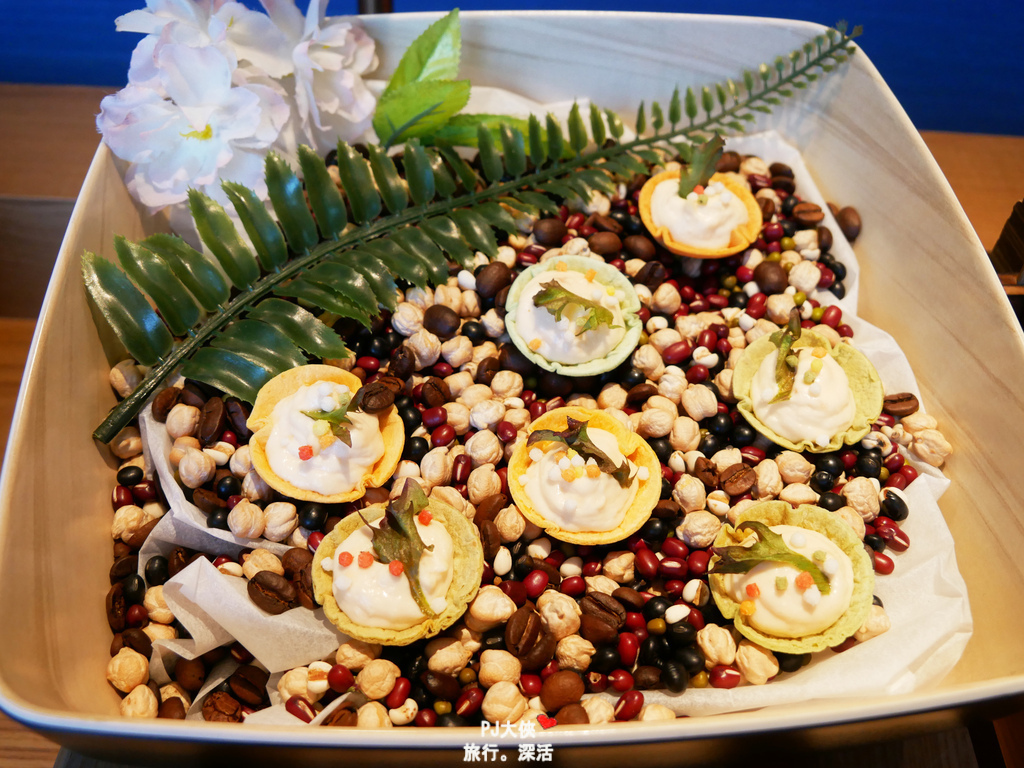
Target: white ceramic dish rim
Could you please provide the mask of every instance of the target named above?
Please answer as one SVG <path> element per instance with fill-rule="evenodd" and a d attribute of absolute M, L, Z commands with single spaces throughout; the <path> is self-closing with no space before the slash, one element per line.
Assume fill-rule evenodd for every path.
<path fill-rule="evenodd" d="M 1024 674 L 930 691 L 919 691 L 878 701 L 865 699 L 814 701 L 790 706 L 657 723 L 625 723 L 610 727 L 571 726 L 540 733 L 535 741 L 561 746 L 592 746 L 639 742 L 711 738 L 796 729 L 815 728 L 971 706 L 995 699 L 1019 696 L 1024 690 Z M 126 731 L 124 719 L 84 714 L 69 716 L 26 704 L 0 678 L 0 708 L 19 721 L 39 730 L 128 739 L 152 739 L 195 742 L 291 746 L 344 746 L 377 749 L 457 749 L 468 743 L 493 743 L 474 729 L 420 729 L 389 732 L 388 745 L 380 745 L 380 730 L 279 727 L 260 729 L 209 723 L 182 723 L 135 720 Z M 54 310 L 55 284 L 62 281 L 68 269 L 77 270 L 77 254 L 68 253 L 66 242 L 62 247 L 33 338 L 15 411 L 9 444 L 14 444 L 26 428 L 24 408 L 27 386 L 31 384 L 41 341 Z M 932 165 L 933 176 L 942 182 L 938 191 L 949 198 L 954 196 L 911 122 L 866 54 L 859 50 L 855 60 L 877 84 L 901 128 L 913 136 Z M 462 16 L 477 19 L 523 16 L 573 17 L 587 13 L 566 11 L 539 12 L 513 11 L 509 12 L 467 12 Z M 809 22 L 756 18 L 757 23 L 801 29 L 816 35 L 826 28 Z M 83 188 L 87 190 L 99 164 L 113 161 L 104 145 L 99 146 Z M 11 509 L 11 483 L 5 472 L 0 484 L 0 509 Z M 695 14 L 693 20 L 709 19 L 719 23 L 749 23 L 753 18 Z M 600 12 L 586 14 L 618 16 L 627 21 L 634 17 L 673 17 L 677 14 L 645 14 L 629 12 Z M 966 233 L 973 232 L 959 205 L 955 205 L 959 228 Z M 424 12 L 405 16 L 434 20 L 440 14 Z M 72 219 L 88 215 L 85 210 L 76 206 Z M 7 529 L 7 519 L 0 519 L 0 535 Z M 516 740 L 501 740 L 498 746 L 511 746 Z"/>

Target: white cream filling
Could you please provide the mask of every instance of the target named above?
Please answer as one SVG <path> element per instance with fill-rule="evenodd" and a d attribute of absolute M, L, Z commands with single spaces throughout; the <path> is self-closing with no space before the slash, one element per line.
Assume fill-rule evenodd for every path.
<path fill-rule="evenodd" d="M 775 373 L 778 350 L 774 350 L 764 359 L 754 377 L 751 386 L 751 398 L 754 415 L 763 423 L 779 435 L 795 443 L 806 440 L 821 446 L 827 446 L 834 436 L 845 431 L 852 425 L 856 412 L 856 404 L 846 373 L 830 354 L 816 359 L 809 348 L 800 348 L 798 352 L 798 363 L 791 395 L 788 399 L 775 403 L 770 403 L 778 392 Z M 811 384 L 805 383 L 804 378 L 814 359 L 822 360 L 822 367 Z"/>
<path fill-rule="evenodd" d="M 278 476 L 299 488 L 326 495 L 350 492 L 384 454 L 384 443 L 377 417 L 355 411 L 349 412 L 351 447 L 337 439 L 321 449 L 320 438 L 314 432 L 315 421 L 301 411 L 333 411 L 339 407 L 341 396 L 351 392 L 346 386 L 328 381 L 319 381 L 302 387 L 276 404 L 271 417 L 272 427 L 266 446 L 266 455 L 271 468 Z M 305 460 L 298 455 L 302 446 L 311 446 L 313 457 Z"/>
<path fill-rule="evenodd" d="M 725 589 L 733 600 L 740 602 L 753 599 L 756 611 L 745 620 L 754 628 L 768 635 L 786 638 L 798 638 L 824 631 L 839 619 L 849 607 L 852 596 L 854 583 L 852 564 L 848 556 L 829 538 L 817 532 L 794 526 L 771 526 L 771 530 L 781 535 L 789 548 L 813 561 L 816 552 L 825 554 L 823 562 L 817 563 L 829 580 L 830 591 L 823 595 L 814 585 L 804 591 L 798 589 L 795 582 L 801 571 L 789 565 L 771 562 L 760 563 L 746 574 L 725 574 Z M 749 584 L 756 584 L 759 594 L 755 599 L 746 590 Z"/>
<path fill-rule="evenodd" d="M 674 242 L 712 250 L 729 246 L 731 231 L 749 221 L 749 214 L 743 201 L 720 182 L 713 182 L 705 188 L 706 203 L 699 202 L 699 195 L 692 191 L 685 199 L 679 196 L 679 180 L 670 178 L 657 184 L 651 198 L 651 215 L 654 226 L 668 228 Z"/>
<path fill-rule="evenodd" d="M 621 306 L 624 296 L 621 291 L 611 289 L 596 279 L 589 281 L 583 273 L 572 270 L 561 271 L 551 270 L 540 273 L 527 284 L 520 295 L 515 317 L 518 332 L 528 346 L 537 339 L 540 346 L 533 350 L 549 361 L 567 364 L 583 363 L 604 357 L 621 341 L 626 332 Z M 585 299 L 596 302 L 612 312 L 614 329 L 605 324 L 577 335 L 576 320 L 582 310 L 579 305 L 569 304 L 559 320 L 546 308 L 534 306 L 534 298 L 550 281 L 555 281 L 565 289 Z"/>
<path fill-rule="evenodd" d="M 612 530 L 621 523 L 636 494 L 639 483 L 635 476 L 625 488 L 612 476 L 603 472 L 596 477 L 590 477 L 586 471 L 587 461 L 578 455 L 571 459 L 566 455 L 566 445 L 552 441 L 543 452 L 538 446 L 531 449 L 531 462 L 525 473 L 524 489 L 535 509 L 547 520 L 564 530 L 602 532 Z M 587 433 L 596 446 L 617 464 L 627 460 L 619 450 L 615 436 L 610 432 L 597 428 L 588 428 Z M 583 468 L 583 474 L 570 482 L 563 477 L 563 470 L 574 470 L 578 467 Z M 630 475 L 639 474 L 633 462 L 629 462 Z"/>
<path fill-rule="evenodd" d="M 395 630 L 406 629 L 423 621 L 426 617 L 413 598 L 409 579 L 404 572 L 397 576 L 391 573 L 388 565 L 375 560 L 369 567 L 364 568 L 359 565 L 359 553 L 366 551 L 373 552 L 372 537 L 369 526 L 364 525 L 348 536 L 336 550 L 333 557 L 322 561 L 323 570 L 332 572 L 333 594 L 338 605 L 353 622 L 364 626 Z M 436 614 L 441 614 L 447 606 L 447 593 L 453 579 L 453 542 L 445 526 L 436 521 L 423 526 L 417 518 L 416 526 L 425 545 L 433 545 L 433 549 L 422 553 L 419 566 L 419 580 L 428 603 Z M 350 565 L 342 566 L 338 559 L 342 552 L 349 552 L 354 559 Z M 379 527 L 380 519 L 372 523 L 373 527 Z"/>

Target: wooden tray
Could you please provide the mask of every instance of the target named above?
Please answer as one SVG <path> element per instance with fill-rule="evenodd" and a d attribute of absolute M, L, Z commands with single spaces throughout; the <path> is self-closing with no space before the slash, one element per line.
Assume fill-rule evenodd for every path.
<path fill-rule="evenodd" d="M 826 198 L 857 206 L 866 224 L 856 248 L 862 267 L 861 315 L 896 336 L 914 366 L 927 404 L 957 450 L 945 468 L 954 483 L 941 502 L 971 595 L 976 630 L 963 658 L 938 689 L 876 700 L 840 700 L 668 723 L 632 723 L 612 728 L 567 728 L 543 734 L 560 761 L 618 765 L 636 757 L 632 742 L 647 742 L 645 762 L 723 758 L 771 745 L 836 746 L 844 741 L 879 739 L 950 725 L 968 714 L 1004 712 L 1024 701 L 1024 657 L 1017 650 L 1019 605 L 1024 603 L 1023 534 L 1016 482 L 1024 470 L 1015 430 L 1024 424 L 1024 401 L 1014 385 L 1024 365 L 1024 339 L 984 251 L 922 140 L 867 57 L 860 51 L 843 71 L 763 121 L 798 146 Z M 477 734 L 446 730 L 404 729 L 387 733 L 350 729 L 267 729 L 118 719 L 116 697 L 102 675 L 110 638 L 102 608 L 110 559 L 110 493 L 114 463 L 89 434 L 115 400 L 107 385 L 108 357 L 93 327 L 81 282 L 78 259 L 85 248 L 112 257 L 115 232 L 134 239 L 166 227 L 134 206 L 105 147 L 99 147 L 64 239 L 36 332 L 14 421 L 0 497 L 0 703 L 11 715 L 79 751 L 110 759 L 172 763 L 198 758 L 334 764 L 339 756 L 319 747 L 344 745 L 375 764 L 408 763 L 410 749 L 441 750 L 416 760 L 460 761 L 463 744 Z M 585 96 L 629 116 L 640 100 L 666 100 L 674 87 L 710 83 L 791 50 L 822 30 L 808 23 L 672 14 L 495 12 L 463 14 L 463 73 L 476 83 L 504 87 L 542 101 Z M 382 73 L 392 70 L 401 51 L 435 15 L 367 17 L 363 22 L 381 47 Z"/>

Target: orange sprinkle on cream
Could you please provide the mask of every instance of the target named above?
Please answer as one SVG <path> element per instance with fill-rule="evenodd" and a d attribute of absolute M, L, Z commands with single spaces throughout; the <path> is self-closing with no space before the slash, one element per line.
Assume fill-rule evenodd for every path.
<path fill-rule="evenodd" d="M 812 356 L 818 358 L 824 358 L 827 354 L 826 350 L 820 347 L 815 347 L 812 352 Z"/>
<path fill-rule="evenodd" d="M 760 596 L 760 590 L 759 586 L 755 583 L 751 583 L 745 586 L 745 592 L 750 598 L 755 599 Z"/>
<path fill-rule="evenodd" d="M 426 526 L 430 524 L 432 520 L 432 513 L 428 510 L 425 509 L 420 512 L 418 516 L 418 520 L 420 524 Z"/>
<path fill-rule="evenodd" d="M 350 552 L 344 551 L 339 554 L 338 558 L 339 564 L 345 567 L 351 565 L 354 560 L 353 556 Z"/>
<path fill-rule="evenodd" d="M 803 571 L 795 578 L 795 585 L 800 592 L 805 591 L 814 584 L 814 580 L 812 576 L 809 572 Z"/>
<path fill-rule="evenodd" d="M 404 571 L 404 567 L 401 561 L 397 560 L 393 560 L 388 564 L 389 572 L 394 576 L 400 576 Z"/>
<path fill-rule="evenodd" d="M 301 445 L 298 450 L 298 456 L 302 461 L 306 461 L 310 460 L 313 456 L 313 449 L 311 445 Z"/>
<path fill-rule="evenodd" d="M 563 262 L 559 261 L 555 266 L 556 271 L 564 272 L 568 270 L 567 265 Z"/>
<path fill-rule="evenodd" d="M 531 350 L 536 351 L 540 348 L 542 343 L 539 338 L 535 338 L 530 341 L 528 345 Z"/>
<path fill-rule="evenodd" d="M 596 270 L 590 268 L 585 274 L 586 280 L 592 283 L 596 276 Z"/>
<path fill-rule="evenodd" d="M 359 552 L 358 559 L 358 564 L 360 568 L 368 568 L 374 563 L 374 554 L 368 551 Z"/>
<path fill-rule="evenodd" d="M 586 473 L 588 477 L 593 478 L 598 478 L 601 474 L 600 468 L 596 465 L 586 465 Z"/>
<path fill-rule="evenodd" d="M 572 482 L 577 478 L 575 471 L 571 468 L 562 470 L 561 475 L 563 480 L 567 482 Z"/>
<path fill-rule="evenodd" d="M 747 617 L 751 616 L 755 613 L 756 609 L 755 603 L 751 600 L 746 600 L 740 603 L 740 611 L 742 615 Z"/>

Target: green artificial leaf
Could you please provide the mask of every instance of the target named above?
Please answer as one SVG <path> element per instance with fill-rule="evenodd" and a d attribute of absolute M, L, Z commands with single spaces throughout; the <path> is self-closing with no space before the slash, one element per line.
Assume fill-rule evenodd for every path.
<path fill-rule="evenodd" d="M 402 563 L 404 573 L 409 581 L 413 598 L 424 615 L 430 618 L 437 617 L 423 591 L 419 577 L 420 562 L 424 551 L 433 551 L 433 545 L 425 545 L 416 526 L 416 517 L 429 503 L 426 495 L 416 481 L 406 481 L 399 497 L 389 502 L 379 526 L 375 528 L 371 526 L 373 550 L 381 563 L 387 564 L 397 560 Z"/>
<path fill-rule="evenodd" d="M 410 138 L 426 136 L 435 133 L 467 104 L 470 92 L 469 80 L 449 81 L 434 80 L 403 85 L 380 99 L 373 118 L 373 126 L 383 147 L 387 148 L 403 142 Z"/>
<path fill-rule="evenodd" d="M 265 204 L 253 190 L 235 182 L 225 181 L 221 186 L 236 212 L 255 249 L 263 269 L 270 271 L 278 268 L 288 261 L 288 249 L 281 229 L 271 216 Z"/>
<path fill-rule="evenodd" d="M 423 138 L 424 142 L 440 147 L 476 147 L 478 140 L 478 128 L 482 125 L 490 132 L 495 142 L 500 142 L 502 127 L 506 126 L 526 134 L 529 130 L 529 121 L 502 115 L 486 114 L 457 114 L 452 117 L 445 126 L 431 135 Z"/>
<path fill-rule="evenodd" d="M 723 152 L 724 140 L 716 132 L 712 138 L 695 148 L 687 166 L 681 173 L 679 184 L 679 195 L 684 198 L 699 185 L 703 186 L 707 184 L 711 177 L 715 173 L 716 165 Z"/>
<path fill-rule="evenodd" d="M 773 403 L 790 399 L 795 381 L 796 365 L 791 362 L 789 353 L 793 345 L 800 337 L 802 332 L 799 311 L 795 309 L 791 311 L 787 327 L 773 333 L 770 338 L 773 343 L 779 348 L 775 374 L 775 378 L 778 389 L 776 396 L 769 402 Z"/>
<path fill-rule="evenodd" d="M 527 445 L 533 445 L 539 442 L 548 441 L 555 441 L 564 443 L 586 458 L 593 458 L 601 471 L 614 477 L 621 487 L 627 487 L 631 481 L 628 461 L 624 460 L 621 464 L 616 464 L 598 447 L 590 439 L 587 432 L 587 422 L 568 417 L 566 430 L 560 432 L 553 430 L 535 430 L 528 439 Z"/>
<path fill-rule="evenodd" d="M 785 564 L 810 574 L 822 595 L 830 593 L 829 582 L 819 567 L 811 560 L 790 549 L 784 542 L 783 537 L 759 521 L 750 520 L 739 524 L 737 530 L 753 530 L 759 539 L 751 546 L 736 545 L 724 547 L 714 547 L 711 551 L 721 559 L 708 571 L 713 574 L 732 573 L 747 573 L 762 562 L 776 562 Z"/>
<path fill-rule="evenodd" d="M 382 98 L 394 93 L 397 89 L 407 85 L 425 81 L 451 80 L 458 76 L 461 50 L 461 32 L 458 9 L 454 9 L 450 13 L 427 28 L 406 50 L 382 95 Z"/>
<path fill-rule="evenodd" d="M 339 407 L 331 411 L 301 411 L 302 414 L 316 421 L 324 421 L 329 424 L 332 434 L 348 447 L 352 447 L 350 429 L 351 421 L 347 416 L 352 399 L 351 393 L 345 393 L 339 396 Z"/>
<path fill-rule="evenodd" d="M 165 233 L 156 233 L 141 241 L 140 245 L 162 256 L 177 277 L 188 289 L 207 312 L 214 312 L 230 297 L 230 288 L 218 269 L 211 261 L 187 244 L 179 237 Z M 280 243 L 284 249 L 283 236 Z"/>
<path fill-rule="evenodd" d="M 581 310 L 575 319 L 576 330 L 575 335 L 579 336 L 587 331 L 596 329 L 601 325 L 607 325 L 611 328 L 621 327 L 613 325 L 614 317 L 611 311 L 598 303 L 577 295 L 565 288 L 554 279 L 542 285 L 542 289 L 533 298 L 534 306 L 544 308 L 558 320 L 562 319 L 564 313 L 569 306 L 576 306 Z"/>

